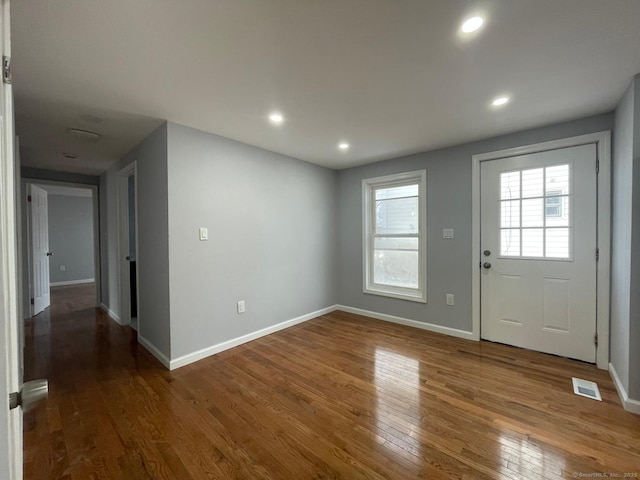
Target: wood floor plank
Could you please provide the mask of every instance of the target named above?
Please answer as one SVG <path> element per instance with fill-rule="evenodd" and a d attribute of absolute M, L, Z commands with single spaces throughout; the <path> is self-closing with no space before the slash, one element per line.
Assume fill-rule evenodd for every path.
<path fill-rule="evenodd" d="M 26 479 L 76 480 L 325 479 L 546 479 L 640 475 L 640 418 L 623 410 L 608 373 L 584 363 L 497 344 L 463 340 L 337 311 L 276 333 L 170 372 L 137 343 L 136 332 L 109 319 L 95 304 L 93 285 L 52 288 L 52 307 L 25 323 L 25 379 L 44 377 L 50 380 L 50 400 L 24 416 L 24 470 Z M 597 381 L 604 401 L 598 402 L 572 394 L 571 376 Z"/>

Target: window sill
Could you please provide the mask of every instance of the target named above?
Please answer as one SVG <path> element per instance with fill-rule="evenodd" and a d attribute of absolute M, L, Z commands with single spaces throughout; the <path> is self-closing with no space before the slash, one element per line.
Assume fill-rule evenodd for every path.
<path fill-rule="evenodd" d="M 372 295 L 381 296 L 420 303 L 427 303 L 426 293 L 419 293 L 412 295 L 413 294 L 401 293 L 382 289 L 364 288 L 363 293 Z"/>

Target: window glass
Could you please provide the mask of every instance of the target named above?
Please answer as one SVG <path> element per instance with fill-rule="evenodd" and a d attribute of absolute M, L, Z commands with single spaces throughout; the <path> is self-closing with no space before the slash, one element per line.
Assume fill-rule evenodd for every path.
<path fill-rule="evenodd" d="M 500 251 L 502 256 L 511 257 L 566 259 L 571 258 L 570 243 L 571 232 L 570 199 L 571 170 L 569 163 L 542 168 L 528 169 L 500 173 Z"/>
<path fill-rule="evenodd" d="M 426 302 L 425 283 L 424 220 L 426 214 L 423 197 L 426 185 L 426 172 L 415 173 L 371 179 L 363 181 L 363 209 L 365 229 L 364 245 L 366 250 L 364 274 L 365 278 L 364 292 Z"/>

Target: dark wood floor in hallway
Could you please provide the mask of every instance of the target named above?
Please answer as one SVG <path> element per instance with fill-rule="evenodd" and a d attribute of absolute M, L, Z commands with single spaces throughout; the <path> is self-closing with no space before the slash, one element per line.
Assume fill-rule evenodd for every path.
<path fill-rule="evenodd" d="M 53 289 L 51 309 L 26 323 L 25 379 L 49 378 L 51 394 L 46 404 L 25 415 L 25 476 L 26 480 L 149 479 L 411 479 L 415 478 L 518 479 L 597 478 L 597 474 L 640 475 L 640 417 L 623 411 L 608 374 L 587 364 L 485 342 L 471 342 L 344 313 L 336 312 L 257 340 L 169 373 L 136 340 L 136 332 L 111 320 L 94 306 L 93 285 Z M 597 381 L 603 397 L 602 403 L 572 394 L 571 376 Z"/>

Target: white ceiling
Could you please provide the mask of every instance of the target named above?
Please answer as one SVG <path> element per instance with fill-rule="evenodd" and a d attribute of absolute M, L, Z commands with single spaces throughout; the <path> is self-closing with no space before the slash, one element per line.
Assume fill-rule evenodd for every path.
<path fill-rule="evenodd" d="M 12 2 L 13 57 L 16 122 L 24 165 L 89 174 L 100 173 L 166 119 L 332 168 L 338 169 L 613 110 L 634 75 L 640 71 L 640 0 L 216 0 L 108 0 L 33 0 Z M 479 11 L 487 18 L 485 27 L 471 38 L 461 39 L 457 29 L 464 18 Z M 104 135 L 96 144 L 84 144 L 66 134 L 67 126 L 92 130 Z M 490 99 L 504 92 L 512 96 L 512 102 L 500 110 L 489 107 Z M 285 123 L 275 128 L 266 119 L 274 109 L 284 113 Z M 339 151 L 336 144 L 344 139 L 352 145 L 348 152 Z M 61 152 L 78 153 L 79 159 L 65 159 Z M 85 115 L 101 117 L 101 123 L 85 119 Z"/>

